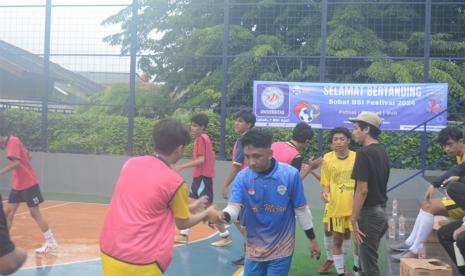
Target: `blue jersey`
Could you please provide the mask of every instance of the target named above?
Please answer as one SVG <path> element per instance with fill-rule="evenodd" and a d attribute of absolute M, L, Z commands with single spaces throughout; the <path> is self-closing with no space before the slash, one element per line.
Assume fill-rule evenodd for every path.
<path fill-rule="evenodd" d="M 229 203 L 242 205 L 244 209 L 241 219 L 241 223 L 246 227 L 247 231 L 246 255 L 249 259 L 257 261 L 267 261 L 290 256 L 293 254 L 295 239 L 295 214 L 294 209 L 307 205 L 302 182 L 299 172 L 293 167 L 287 164 L 276 161 L 273 170 L 268 174 L 259 174 L 254 172 L 249 168 L 242 170 L 236 177 L 233 183 L 229 199 Z"/>

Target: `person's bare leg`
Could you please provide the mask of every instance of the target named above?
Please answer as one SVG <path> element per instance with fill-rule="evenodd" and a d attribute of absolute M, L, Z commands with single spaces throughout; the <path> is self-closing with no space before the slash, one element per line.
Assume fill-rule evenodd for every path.
<path fill-rule="evenodd" d="M 14 249 L 13 251 L 5 255 L 0 257 L 0 274 L 5 275 L 13 274 L 16 271 L 22 266 L 27 258 L 27 255 L 25 251 L 20 249 Z"/>
<path fill-rule="evenodd" d="M 21 203 L 7 203 L 5 211 L 5 215 L 7 222 L 8 230 L 10 230 L 12 226 L 15 214 L 20 204 Z"/>

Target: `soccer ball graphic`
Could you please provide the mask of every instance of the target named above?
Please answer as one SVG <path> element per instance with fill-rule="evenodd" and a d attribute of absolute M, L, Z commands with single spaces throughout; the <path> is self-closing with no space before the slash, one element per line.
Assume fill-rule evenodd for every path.
<path fill-rule="evenodd" d="M 294 110 L 296 115 L 299 119 L 301 121 L 308 123 L 312 122 L 315 119 L 320 115 L 319 108 L 319 106 L 312 104 L 308 104 L 310 103 L 303 101 L 299 101 L 295 106 Z"/>

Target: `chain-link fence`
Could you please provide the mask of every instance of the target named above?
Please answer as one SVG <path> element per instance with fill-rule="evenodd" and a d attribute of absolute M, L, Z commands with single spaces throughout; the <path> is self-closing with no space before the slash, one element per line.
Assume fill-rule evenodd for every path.
<path fill-rule="evenodd" d="M 26 138 L 33 149 L 65 152 L 139 154 L 150 150 L 149 132 L 154 120 L 165 116 L 175 116 L 186 121 L 193 112 L 210 112 L 216 138 L 215 146 L 221 158 L 227 157 L 229 136 L 229 115 L 239 109 L 251 109 L 253 80 L 366 83 L 449 82 L 449 106 L 465 97 L 465 1 L 284 1 L 208 0 L 186 1 L 114 0 L 110 1 L 38 0 L 4 0 L 0 6 L 0 106 L 10 109 L 24 109 L 42 113 L 25 117 L 36 131 Z M 464 121 L 463 105 L 458 104 L 449 115 L 449 120 Z M 24 119 L 15 112 L 10 111 L 9 118 L 17 122 Z M 21 132 L 24 125 L 12 122 L 11 127 Z"/>

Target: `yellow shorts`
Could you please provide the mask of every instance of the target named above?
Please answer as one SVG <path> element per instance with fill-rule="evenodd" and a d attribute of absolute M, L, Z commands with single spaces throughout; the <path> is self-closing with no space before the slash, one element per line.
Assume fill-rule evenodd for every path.
<path fill-rule="evenodd" d="M 462 219 L 465 215 L 465 211 L 456 204 L 451 198 L 447 197 L 443 197 L 440 201 L 445 207 L 447 211 L 449 217 L 456 220 Z"/>
<path fill-rule="evenodd" d="M 347 230 L 352 231 L 352 226 L 351 221 L 349 216 L 345 216 L 347 217 L 330 217 L 328 218 L 329 224 L 328 230 L 339 233 L 345 233 Z"/>
<path fill-rule="evenodd" d="M 323 215 L 323 224 L 328 224 L 329 222 L 328 211 L 327 204 L 325 204 Z"/>
<path fill-rule="evenodd" d="M 147 276 L 162 276 L 163 274 L 159 268 L 157 264 L 139 265 L 131 264 L 120 261 L 105 254 L 101 252 L 101 256 L 102 264 L 103 275 L 114 276 L 136 275 Z"/>

